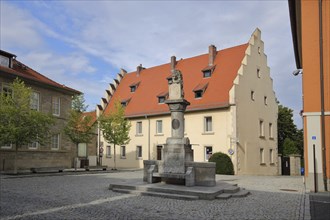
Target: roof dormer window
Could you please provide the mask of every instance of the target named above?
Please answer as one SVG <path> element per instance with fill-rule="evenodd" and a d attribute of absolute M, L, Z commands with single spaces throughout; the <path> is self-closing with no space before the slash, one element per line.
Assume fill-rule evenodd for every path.
<path fill-rule="evenodd" d="M 197 90 L 199 91 L 194 91 L 195 93 L 195 98 L 202 98 L 203 94 L 203 91 L 201 90 Z"/>
<path fill-rule="evenodd" d="M 166 100 L 168 96 L 168 92 L 164 92 L 160 93 L 157 97 L 158 99 L 158 103 L 161 104 L 165 103 Z"/>
<path fill-rule="evenodd" d="M 129 99 L 125 99 L 121 101 L 121 103 L 122 107 L 126 107 L 131 99 L 130 97 Z"/>
<path fill-rule="evenodd" d="M 198 99 L 198 98 L 202 98 L 203 94 L 204 94 L 206 89 L 208 85 L 208 83 L 202 83 L 198 85 L 197 85 L 194 90 L 193 90 L 195 94 L 195 98 Z"/>
<path fill-rule="evenodd" d="M 168 84 L 172 84 L 173 82 L 172 75 L 171 75 L 166 78 L 168 82 Z"/>
<path fill-rule="evenodd" d="M 203 76 L 203 78 L 207 78 L 211 77 L 212 74 L 215 68 L 215 66 L 208 66 L 202 70 Z"/>
<path fill-rule="evenodd" d="M 138 83 L 134 83 L 130 85 L 130 92 L 133 93 L 134 93 L 139 85 L 140 82 L 136 82 Z"/>

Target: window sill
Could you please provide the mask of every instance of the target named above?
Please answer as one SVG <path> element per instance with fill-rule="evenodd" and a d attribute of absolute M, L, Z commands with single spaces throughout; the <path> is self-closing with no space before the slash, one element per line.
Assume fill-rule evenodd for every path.
<path fill-rule="evenodd" d="M 272 137 L 268 138 L 271 140 L 274 140 L 274 138 Z"/>
<path fill-rule="evenodd" d="M 138 158 L 135 159 L 137 160 L 143 160 L 143 158 L 142 157 L 138 157 Z"/>
<path fill-rule="evenodd" d="M 112 156 L 108 156 L 107 154 L 106 158 L 112 158 Z"/>
<path fill-rule="evenodd" d="M 142 134 L 137 134 L 134 136 L 138 137 L 142 137 L 144 135 Z"/>
<path fill-rule="evenodd" d="M 160 134 L 156 134 L 153 136 L 164 136 L 164 134 L 162 133 L 158 133 Z"/>
<path fill-rule="evenodd" d="M 121 156 L 120 159 L 126 159 L 126 156 Z"/>
<path fill-rule="evenodd" d="M 270 163 L 271 166 L 275 166 L 275 163 Z"/>
<path fill-rule="evenodd" d="M 214 135 L 214 132 L 203 132 L 202 135 Z"/>
<path fill-rule="evenodd" d="M 265 136 L 259 136 L 260 139 L 265 139 Z"/>
<path fill-rule="evenodd" d="M 266 166 L 266 163 L 260 163 L 261 166 Z"/>

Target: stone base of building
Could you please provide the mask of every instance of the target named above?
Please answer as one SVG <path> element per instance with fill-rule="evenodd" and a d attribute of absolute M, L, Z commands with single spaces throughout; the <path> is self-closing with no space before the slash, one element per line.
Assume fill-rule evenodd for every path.
<path fill-rule="evenodd" d="M 316 180 L 315 182 L 314 173 L 308 173 L 308 176 L 305 176 L 305 179 L 306 191 L 311 192 L 315 192 L 315 187 L 317 192 L 324 192 L 325 190 L 324 182 L 323 178 L 323 174 L 321 173 L 316 173 Z M 330 179 L 328 178 L 326 182 L 328 191 L 330 190 Z"/>

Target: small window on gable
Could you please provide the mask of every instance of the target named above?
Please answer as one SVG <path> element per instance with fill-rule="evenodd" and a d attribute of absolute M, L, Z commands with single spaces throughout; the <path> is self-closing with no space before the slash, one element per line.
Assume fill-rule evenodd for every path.
<path fill-rule="evenodd" d="M 268 101 L 267 96 L 264 96 L 264 104 L 267 105 L 268 105 Z"/>
<path fill-rule="evenodd" d="M 260 78 L 261 77 L 261 73 L 259 68 L 257 68 L 257 77 Z"/>

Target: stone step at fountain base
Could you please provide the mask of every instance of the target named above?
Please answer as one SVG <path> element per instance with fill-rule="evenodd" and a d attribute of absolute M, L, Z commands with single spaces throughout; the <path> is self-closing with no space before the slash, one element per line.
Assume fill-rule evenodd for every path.
<path fill-rule="evenodd" d="M 188 187 L 180 185 L 176 185 L 161 183 L 152 184 L 142 183 L 129 183 L 125 182 L 121 183 L 110 183 L 109 189 L 115 192 L 134 194 L 140 195 L 153 196 L 165 198 L 179 199 L 186 200 L 197 200 L 201 199 L 205 200 L 222 199 L 237 198 L 246 196 L 250 193 L 247 191 L 242 189 L 236 185 L 233 185 L 219 181 L 218 181 L 215 187 L 210 187 L 196 186 Z"/>

